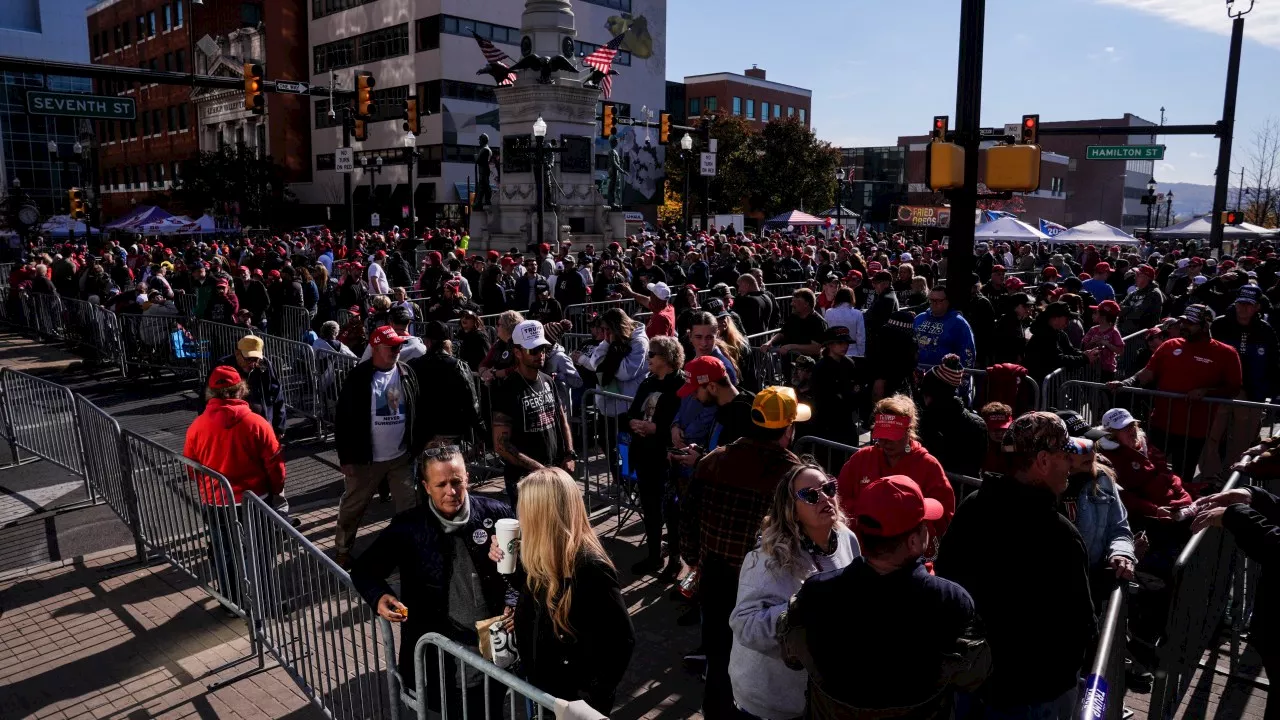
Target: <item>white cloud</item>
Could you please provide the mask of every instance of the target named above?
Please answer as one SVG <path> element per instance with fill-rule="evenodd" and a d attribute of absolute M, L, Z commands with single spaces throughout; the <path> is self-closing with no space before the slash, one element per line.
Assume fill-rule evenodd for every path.
<path fill-rule="evenodd" d="M 1113 53 L 1115 52 L 1115 48 L 1113 46 L 1109 46 L 1104 48 L 1105 53 Z"/>
<path fill-rule="evenodd" d="M 1189 153 L 1189 157 L 1195 159 L 1202 159 L 1207 157 L 1207 155 L 1197 152 L 1193 151 Z"/>
<path fill-rule="evenodd" d="M 1221 2 L 1202 0 L 1097 0 L 1100 4 L 1117 5 L 1160 17 L 1178 24 L 1223 35 L 1230 35 L 1231 22 L 1226 13 L 1226 6 Z M 1257 0 L 1253 10 L 1246 16 L 1245 37 L 1276 48 L 1280 48 L 1280 4 L 1271 0 Z M 1247 8 L 1250 0 L 1236 0 L 1237 11 Z"/>
<path fill-rule="evenodd" d="M 1165 162 L 1157 163 L 1156 168 L 1157 172 L 1163 173 L 1168 172 L 1172 172 L 1176 171 L 1176 166 L 1170 163 Z"/>

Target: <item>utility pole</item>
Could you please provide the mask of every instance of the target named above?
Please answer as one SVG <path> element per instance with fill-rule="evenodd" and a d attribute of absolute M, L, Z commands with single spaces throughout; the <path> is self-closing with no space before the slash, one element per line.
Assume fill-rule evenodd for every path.
<path fill-rule="evenodd" d="M 951 206 L 948 258 L 947 293 L 952 309 L 964 311 L 971 293 L 970 278 L 975 264 L 974 251 L 975 214 L 977 209 L 978 173 L 985 10 L 985 0 L 962 0 L 958 59 L 955 142 L 963 148 L 965 159 L 963 188 L 950 192 Z"/>
<path fill-rule="evenodd" d="M 701 219 L 701 229 L 704 233 L 709 231 L 710 198 L 709 200 L 711 176 L 703 176 L 704 193 L 703 194 L 703 205 Z M 711 152 L 711 127 L 713 116 L 703 116 L 701 125 L 702 143 L 702 152 Z"/>
<path fill-rule="evenodd" d="M 1224 238 L 1223 213 L 1226 209 L 1230 175 L 1230 168 L 1238 86 L 1244 28 L 1244 16 L 1249 10 L 1234 15 L 1221 126 L 1221 136 L 1219 154 L 1216 172 L 1210 243 L 1210 248 L 1221 248 Z M 1233 13 L 1228 4 L 1228 14 Z"/>
<path fill-rule="evenodd" d="M 346 244 L 348 249 L 347 258 L 353 257 L 357 249 L 356 245 L 352 185 L 352 172 L 343 172 L 344 203 L 347 215 L 346 224 Z M 343 109 L 343 148 L 351 148 L 351 143 L 355 108 L 352 104 Z"/>

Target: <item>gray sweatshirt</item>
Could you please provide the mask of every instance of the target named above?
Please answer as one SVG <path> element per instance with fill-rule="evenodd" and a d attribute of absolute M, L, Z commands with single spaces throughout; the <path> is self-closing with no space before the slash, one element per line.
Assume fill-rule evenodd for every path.
<path fill-rule="evenodd" d="M 791 670 L 784 664 L 776 631 L 778 617 L 785 611 L 792 596 L 800 589 L 804 578 L 812 574 L 847 567 L 859 553 L 858 543 L 852 532 L 846 528 L 839 531 L 839 547 L 831 557 L 803 555 L 799 560 L 810 565 L 799 574 L 773 568 L 768 557 L 758 547 L 746 556 L 740 573 L 737 603 L 729 620 L 733 636 L 729 672 L 735 700 L 740 708 L 764 720 L 786 720 L 802 716 L 805 708 L 806 672 Z"/>

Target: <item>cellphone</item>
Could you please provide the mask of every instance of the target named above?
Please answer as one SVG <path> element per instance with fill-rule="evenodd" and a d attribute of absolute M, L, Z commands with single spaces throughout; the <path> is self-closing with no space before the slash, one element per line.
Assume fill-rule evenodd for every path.
<path fill-rule="evenodd" d="M 687 449 L 683 449 L 677 448 L 669 451 L 671 455 L 682 456 L 690 455 L 690 451 Z"/>

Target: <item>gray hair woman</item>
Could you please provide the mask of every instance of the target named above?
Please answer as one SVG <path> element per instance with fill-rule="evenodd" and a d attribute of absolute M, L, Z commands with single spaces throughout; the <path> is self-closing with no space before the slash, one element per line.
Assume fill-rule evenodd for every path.
<path fill-rule="evenodd" d="M 345 344 L 337 339 L 341 329 L 338 323 L 334 321 L 327 321 L 322 323 L 312 344 L 314 349 L 326 351 L 352 357 L 357 357 Z"/>
<path fill-rule="evenodd" d="M 737 604 L 729 620 L 733 638 L 729 670 L 736 706 L 763 720 L 787 720 L 803 716 L 805 709 L 806 671 L 791 670 L 783 663 L 775 625 L 791 599 L 809 575 L 847 567 L 860 553 L 856 537 L 846 525 L 836 500 L 836 481 L 809 457 L 803 463 L 790 472 L 776 488 L 772 508 L 762 523 L 760 546 L 746 556 L 740 574 Z"/>

